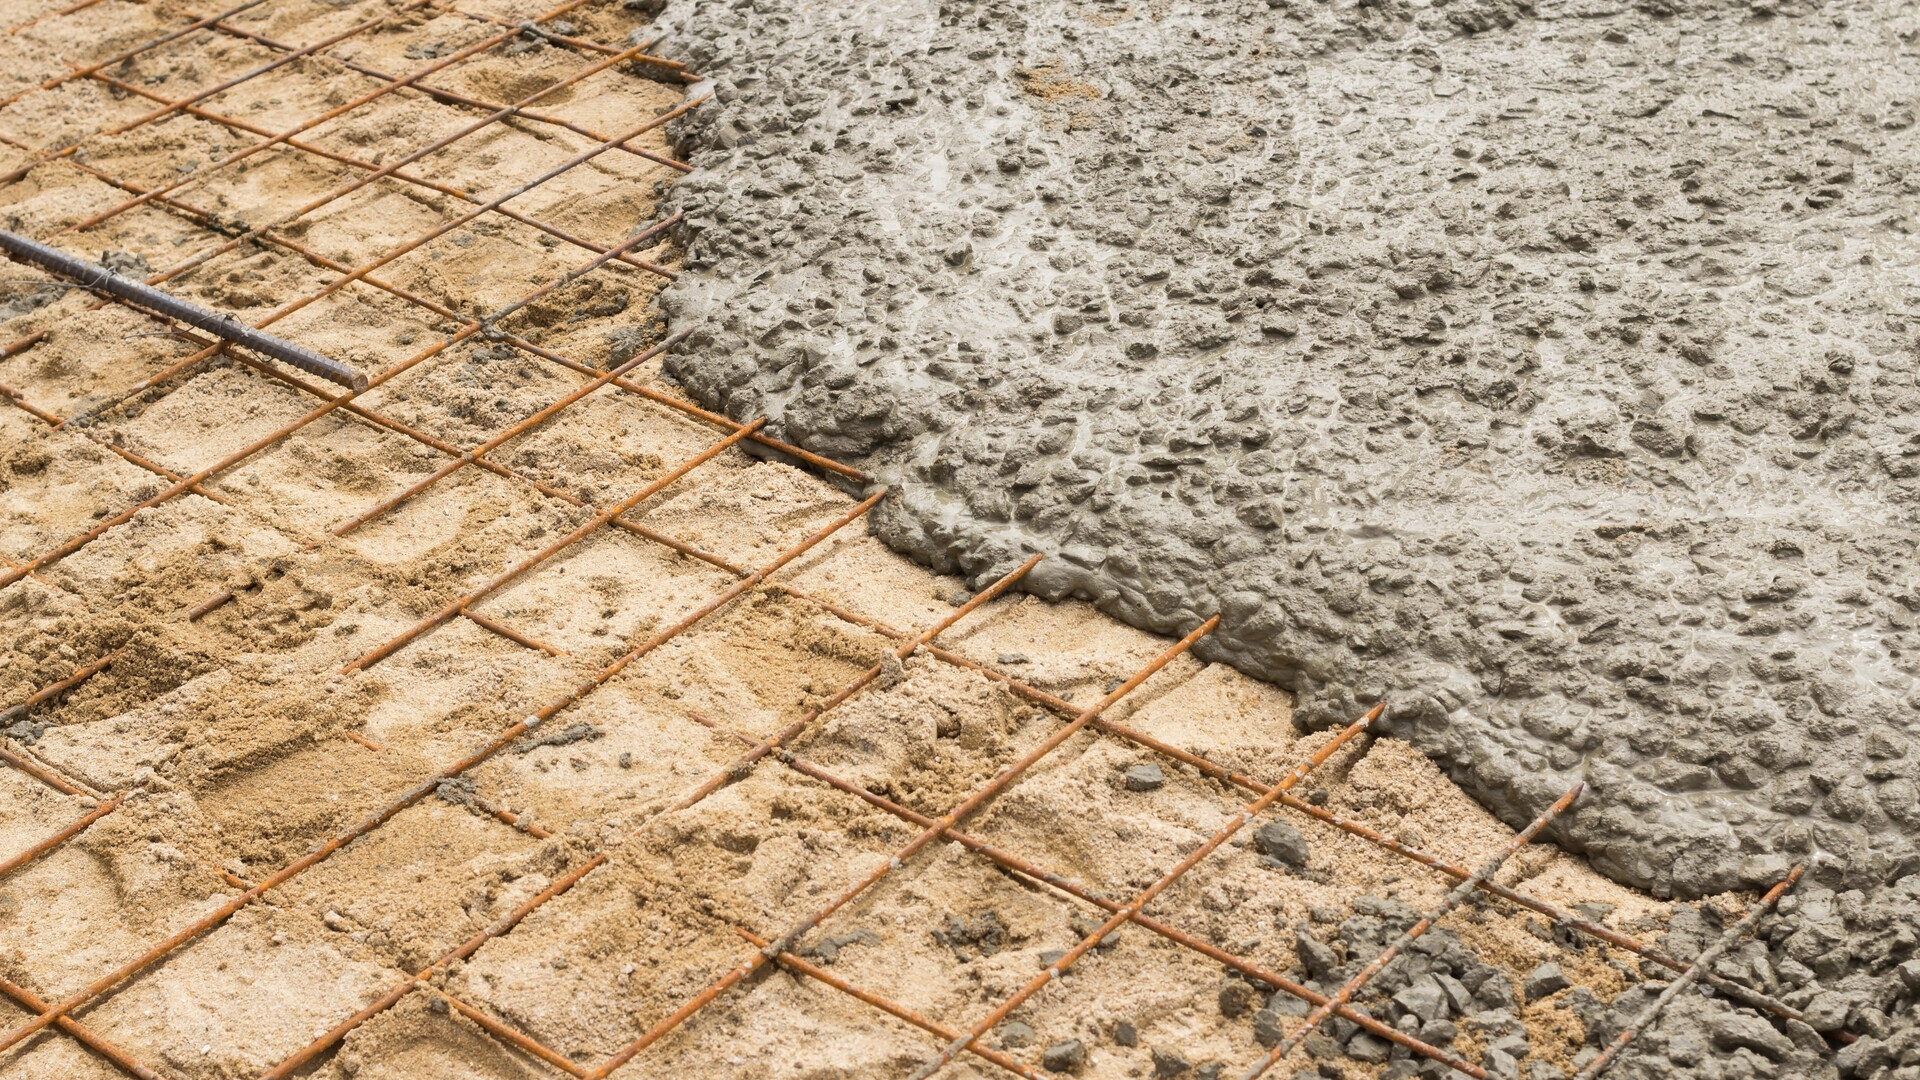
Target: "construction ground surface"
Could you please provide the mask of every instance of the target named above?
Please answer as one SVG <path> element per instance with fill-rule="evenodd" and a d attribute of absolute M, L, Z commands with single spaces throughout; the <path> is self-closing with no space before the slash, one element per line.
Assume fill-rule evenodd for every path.
<path fill-rule="evenodd" d="M 853 470 L 782 454 L 754 429 L 692 408 L 657 373 L 670 333 L 650 299 L 677 261 L 654 205 L 680 171 L 661 132 L 699 83 L 644 54 L 646 14 L 603 0 L 543 11 L 501 0 L 165 2 L 6 0 L 0 50 L 0 210 L 5 226 L 362 367 L 374 385 L 356 397 L 18 267 L 8 279 L 0 445 L 0 748 L 0 1076 L 898 1076 L 933 1061 L 957 1034 L 990 1022 L 950 1075 L 1238 1076 L 1308 1013 L 1280 979 L 1329 992 L 1516 836 L 1402 742 L 1296 728 L 1284 693 L 1080 605 L 968 590 L 885 549 L 863 527 L 875 495 Z M 1277 1075 L 1412 1075 L 1408 1039 L 1439 1046 L 1476 1075 L 1567 1076 L 1589 1062 L 1623 992 L 1649 1002 L 1652 963 L 1481 892 L 1357 998 L 1401 1046 L 1338 1019 L 1291 1048 Z M 1674 906 L 1632 893 L 1545 843 L 1512 852 L 1493 880 L 1623 933 L 1702 947 L 1751 908 L 1752 895 Z M 1354 833 L 1363 825 L 1442 858 L 1446 874 Z M 1768 1070 L 1792 1048 L 1715 1031 Z M 1145 894 L 1150 918 L 1099 934 Z"/>

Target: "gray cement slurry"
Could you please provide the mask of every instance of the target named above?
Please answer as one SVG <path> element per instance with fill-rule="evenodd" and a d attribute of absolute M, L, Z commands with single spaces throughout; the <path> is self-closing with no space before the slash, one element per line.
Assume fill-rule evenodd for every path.
<path fill-rule="evenodd" d="M 1869 890 L 1920 867 L 1920 653 L 1916 499 L 1920 497 L 1920 253 L 1912 236 L 1920 187 L 1920 19 L 1910 4 L 1676 3 L 1671 0 L 1267 0 L 1256 2 L 673 0 L 659 19 L 667 51 L 712 74 L 717 100 L 676 136 L 700 170 L 676 185 L 689 270 L 662 300 L 669 319 L 699 329 L 669 370 L 699 397 L 737 417 L 766 413 L 781 436 L 863 464 L 895 488 L 876 526 L 890 543 L 932 564 L 989 579 L 1034 549 L 1055 555 L 1027 580 L 1045 596 L 1082 595 L 1129 622 L 1171 633 L 1223 612 L 1206 654 L 1297 690 L 1308 723 L 1331 724 L 1390 694 L 1393 726 L 1516 824 L 1584 775 L 1592 790 L 1558 835 L 1608 873 L 1659 894 L 1694 895 L 1770 882 L 1801 859 L 1825 887 Z"/>

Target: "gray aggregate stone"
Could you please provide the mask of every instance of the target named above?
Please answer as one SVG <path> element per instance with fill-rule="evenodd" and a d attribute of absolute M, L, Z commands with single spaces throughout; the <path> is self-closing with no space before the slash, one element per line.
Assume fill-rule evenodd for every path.
<path fill-rule="evenodd" d="M 1370 1034 L 1362 1033 L 1356 1035 L 1347 1042 L 1346 1049 L 1347 1055 L 1357 1060 L 1372 1064 L 1381 1064 L 1386 1061 L 1393 1044 Z"/>
<path fill-rule="evenodd" d="M 1825 992 L 1816 995 L 1803 1010 L 1806 1023 L 1818 1032 L 1830 1033 L 1844 1027 L 1852 1005 L 1845 995 L 1835 992 Z"/>
<path fill-rule="evenodd" d="M 1295 949 L 1301 963 L 1313 978 L 1324 983 L 1337 977 L 1340 969 L 1340 959 L 1333 949 L 1304 931 L 1297 931 L 1295 939 Z"/>
<path fill-rule="evenodd" d="M 1304 836 L 1293 826 L 1283 821 L 1275 820 L 1264 825 L 1254 832 L 1254 841 L 1259 851 L 1267 858 L 1295 868 L 1303 867 L 1307 864 L 1310 854 L 1310 848 Z"/>
<path fill-rule="evenodd" d="M 1253 1011 L 1259 1006 L 1259 996 L 1257 991 L 1249 984 L 1242 980 L 1230 979 L 1224 981 L 1217 995 L 1217 1002 L 1221 1015 L 1228 1019 L 1234 1019 Z"/>
<path fill-rule="evenodd" d="M 1049 1044 L 1042 1057 L 1042 1066 L 1050 1072 L 1066 1072 L 1076 1070 L 1086 1062 L 1086 1051 L 1084 1045 L 1078 1040 L 1064 1040 Z"/>
<path fill-rule="evenodd" d="M 1392 1000 L 1416 1016 L 1423 1022 L 1446 1019 L 1451 1012 L 1451 1005 L 1444 988 L 1429 974 L 1414 982 L 1410 986 L 1394 995 Z"/>
<path fill-rule="evenodd" d="M 1153 1047 L 1150 1053 L 1155 1077 L 1161 1080 L 1181 1075 L 1192 1068 L 1191 1063 L 1176 1051 L 1161 1047 Z"/>
<path fill-rule="evenodd" d="M 1745 1046 L 1775 1060 L 1783 1059 L 1794 1050 L 1792 1041 L 1765 1021 L 1754 1015 L 1729 1012 L 1715 1018 L 1710 1029 L 1714 1044 L 1725 1051 Z"/>
<path fill-rule="evenodd" d="M 1910 959 L 1898 966 L 1896 970 L 1897 976 L 1911 994 L 1920 995 L 1920 959 Z"/>
<path fill-rule="evenodd" d="M 1549 996 L 1572 985 L 1571 981 L 1556 963 L 1549 961 L 1536 966 L 1527 976 L 1524 982 L 1524 991 L 1527 1001 L 1532 1002 Z"/>
<path fill-rule="evenodd" d="M 1252 1029 L 1256 1042 L 1263 1047 L 1270 1048 L 1278 1044 L 1286 1037 L 1288 1030 L 1277 1012 L 1271 1009 L 1262 1009 L 1254 1014 Z"/>
<path fill-rule="evenodd" d="M 1449 1019 L 1435 1019 L 1422 1024 L 1417 1033 L 1421 1040 L 1431 1045 L 1444 1047 L 1452 1042 L 1458 1035 L 1458 1027 Z"/>
<path fill-rule="evenodd" d="M 1469 1012 L 1472 1007 L 1472 993 L 1457 979 L 1444 973 L 1433 973 L 1432 978 L 1446 993 L 1451 1012 L 1455 1015 L 1461 1015 Z"/>
<path fill-rule="evenodd" d="M 1269 999 L 1266 1010 L 1280 1017 L 1304 1017 L 1310 1014 L 1312 1007 L 1304 1000 L 1286 992 L 1275 992 Z"/>

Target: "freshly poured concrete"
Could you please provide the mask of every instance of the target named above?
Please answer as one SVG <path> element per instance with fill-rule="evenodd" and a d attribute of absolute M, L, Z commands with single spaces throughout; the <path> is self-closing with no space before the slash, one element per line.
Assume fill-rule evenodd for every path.
<path fill-rule="evenodd" d="M 1919 866 L 1916 496 L 1920 491 L 1913 196 L 1920 188 L 1918 20 L 1908 5 L 1641 4 L 1604 0 L 1315 3 L 732 3 L 674 0 L 664 48 L 714 76 L 717 99 L 679 137 L 701 171 L 676 185 L 690 270 L 662 299 L 671 320 L 701 329 L 669 368 L 688 388 L 738 418 L 765 413 L 781 436 L 864 464 L 895 490 L 877 524 L 888 542 L 937 567 L 989 579 L 1036 549 L 1053 555 L 1029 580 L 1044 595 L 1080 595 L 1138 625 L 1173 633 L 1223 612 L 1207 655 L 1294 688 L 1311 723 L 1341 722 L 1385 696 L 1392 724 L 1512 823 L 1529 818 L 1578 777 L 1592 788 L 1559 836 L 1619 880 L 1677 896 L 1769 883 L 1799 860 L 1832 888 L 1872 888 Z"/>

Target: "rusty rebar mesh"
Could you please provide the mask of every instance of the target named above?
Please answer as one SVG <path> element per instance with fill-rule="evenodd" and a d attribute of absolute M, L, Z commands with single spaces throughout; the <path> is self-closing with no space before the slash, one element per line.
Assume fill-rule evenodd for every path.
<path fill-rule="evenodd" d="M 23 1075 L 135 1075 L 767 1073 L 838 1065 L 835 1040 L 890 1014 L 879 1057 L 903 1070 L 943 1052 L 1018 1075 L 1101 1067 L 1088 1043 L 1126 1041 L 1098 1004 L 1152 964 L 1165 999 L 1198 997 L 1237 1017 L 1271 989 L 1317 1005 L 1329 991 L 1292 966 L 1294 946 L 1251 937 L 1231 894 L 1253 880 L 1320 886 L 1305 867 L 1277 866 L 1265 824 L 1287 813 L 1313 837 L 1393 864 L 1405 845 L 1270 787 L 1320 749 L 1332 785 L 1377 762 L 1361 727 L 1293 742 L 1274 695 L 1184 655 L 1135 633 L 1049 672 L 995 641 L 1045 640 L 1044 617 L 993 595 L 901 598 L 898 570 L 842 533 L 873 505 L 739 451 L 765 434 L 687 406 L 654 381 L 667 339 L 649 297 L 674 271 L 656 186 L 683 171 L 663 137 L 694 76 L 645 52 L 644 15 L 609 0 L 573 0 L 543 11 L 497 3 L 249 1 L 213 11 L 86 0 L 62 8 L 5 10 L 16 87 L 0 89 L 6 226 L 364 367 L 373 386 L 351 395 L 130 309 L 48 286 L 16 285 L 1 380 L 11 497 L 35 509 L 1 527 L 0 612 L 29 645 L 5 686 L 5 772 L 36 830 L 0 863 L 0 916 L 31 932 L 9 934 L 0 1068 Z M 1237 693 L 1272 706 L 1271 754 L 1218 745 L 1180 724 Z M 1093 818 L 1121 798 L 1202 838 L 1143 835 L 1116 859 Z M 1349 1009 L 1332 1020 L 1477 1076 L 1480 1063 Z M 44 901 L 103 889 L 113 916 L 90 928 Z M 1465 853 L 1413 854 L 1409 872 L 1451 887 Z M 1152 1062 L 1202 1061 L 1223 1037 L 1183 1045 L 1167 1030 Z M 775 965 L 833 993 L 766 990 Z M 1026 1020 L 1084 1009 L 1044 1040 Z M 805 456 L 818 475 L 863 481 L 857 470 Z M 1233 1051 L 1265 1039 L 1243 1018 Z M 1570 926 L 1568 913 L 1493 886 Z M 905 633 L 861 613 L 918 621 Z M 975 987 L 929 998 L 926 983 Z"/>

